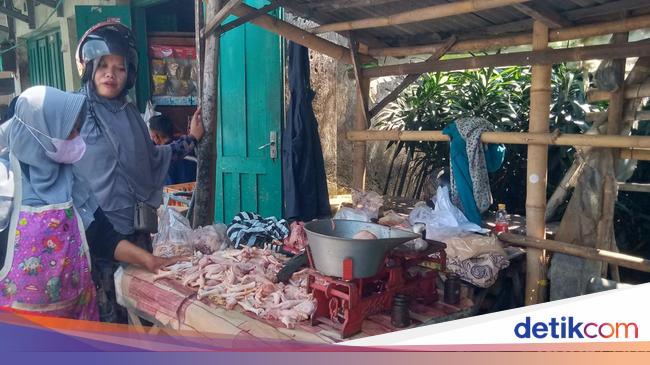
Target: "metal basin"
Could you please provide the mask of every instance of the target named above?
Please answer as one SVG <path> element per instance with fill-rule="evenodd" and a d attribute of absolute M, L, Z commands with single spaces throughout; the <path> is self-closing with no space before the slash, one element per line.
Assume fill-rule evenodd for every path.
<path fill-rule="evenodd" d="M 351 258 L 353 267 L 352 278 L 365 278 L 375 276 L 382 265 L 388 251 L 404 243 L 419 237 L 420 235 L 407 231 L 371 223 L 358 221 L 325 219 L 313 221 L 305 224 L 305 228 L 314 265 L 319 272 L 326 275 L 337 277 L 343 277 L 343 263 L 346 258 Z M 379 238 L 368 240 L 351 238 L 361 230 L 366 230 L 371 232 Z"/>

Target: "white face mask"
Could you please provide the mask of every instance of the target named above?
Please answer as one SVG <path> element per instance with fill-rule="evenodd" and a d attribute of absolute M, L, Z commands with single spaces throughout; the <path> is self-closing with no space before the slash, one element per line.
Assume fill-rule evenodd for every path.
<path fill-rule="evenodd" d="M 26 126 L 28 130 L 37 141 L 44 149 L 47 156 L 57 163 L 66 164 L 73 164 L 79 161 L 83 156 L 86 150 L 86 145 L 82 137 L 78 135 L 72 139 L 66 140 L 50 137 L 37 129 L 27 124 L 19 118 L 17 116 L 16 119 Z M 49 151 L 36 136 L 32 131 L 35 131 L 50 140 L 56 151 Z"/>

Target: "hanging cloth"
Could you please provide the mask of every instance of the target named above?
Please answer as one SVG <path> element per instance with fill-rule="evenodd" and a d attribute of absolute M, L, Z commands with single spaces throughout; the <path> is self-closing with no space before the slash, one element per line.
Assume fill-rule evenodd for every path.
<path fill-rule="evenodd" d="M 286 218 L 307 221 L 317 218 L 329 217 L 331 213 L 321 144 L 318 129 L 318 124 L 312 107 L 312 103 L 315 93 L 310 87 L 309 58 L 308 49 L 293 42 L 289 42 L 289 68 L 290 102 L 286 125 L 283 134 L 283 146 L 282 150 L 283 168 L 283 186 Z"/>
<path fill-rule="evenodd" d="M 478 225 L 482 225 L 481 213 L 485 212 L 492 203 L 492 199 L 489 181 L 488 172 L 494 172 L 500 168 L 505 156 L 505 146 L 501 144 L 481 144 L 480 137 L 483 132 L 495 130 L 494 126 L 486 120 L 481 118 L 459 118 L 455 123 L 451 123 L 443 130 L 443 134 L 447 135 L 451 138 L 450 149 L 450 167 L 451 197 L 454 204 L 459 207 L 470 221 Z"/>

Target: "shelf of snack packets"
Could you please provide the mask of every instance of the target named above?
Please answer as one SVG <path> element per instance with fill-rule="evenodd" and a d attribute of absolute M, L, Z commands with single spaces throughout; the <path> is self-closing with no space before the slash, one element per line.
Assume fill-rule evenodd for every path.
<path fill-rule="evenodd" d="M 150 45 L 149 49 L 152 89 L 152 101 L 157 105 L 196 105 L 197 87 L 197 72 L 196 51 L 194 47 L 180 46 Z"/>

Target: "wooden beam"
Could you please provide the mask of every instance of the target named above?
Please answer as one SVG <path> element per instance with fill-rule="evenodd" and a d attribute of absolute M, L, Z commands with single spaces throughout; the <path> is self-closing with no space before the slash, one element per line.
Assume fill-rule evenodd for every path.
<path fill-rule="evenodd" d="M 282 1 L 274 1 L 269 4 L 265 6 L 254 11 L 243 17 L 238 18 L 226 24 L 218 26 L 214 30 L 216 34 L 223 34 L 244 24 L 262 15 L 267 14 L 272 11 L 281 6 Z"/>
<path fill-rule="evenodd" d="M 600 16 L 622 11 L 623 10 L 629 11 L 649 6 L 647 0 L 621 0 L 619 1 L 611 1 L 597 6 L 575 9 L 562 13 L 563 17 L 571 21 L 578 20 L 588 17 Z"/>
<path fill-rule="evenodd" d="M 633 99 L 637 98 L 650 97 L 650 79 L 642 83 L 633 85 L 626 85 L 625 88 L 624 95 L 625 99 Z M 589 90 L 587 93 L 587 98 L 588 102 L 593 103 L 593 102 L 609 100 L 610 95 L 611 93 L 607 91 L 597 90 Z"/>
<path fill-rule="evenodd" d="M 622 9 L 633 10 L 649 6 L 647 0 L 621 0 L 607 3 L 586 8 L 580 8 L 559 13 L 560 16 L 570 22 L 577 21 L 581 21 L 585 18 L 596 17 L 618 12 Z M 479 36 L 492 35 L 525 31 L 532 29 L 533 19 L 525 19 L 506 23 L 494 25 L 474 30 L 470 32 L 459 34 L 461 36 L 474 34 Z"/>
<path fill-rule="evenodd" d="M 372 28 L 412 23 L 446 17 L 454 15 L 465 14 L 524 2 L 527 0 L 468 0 L 431 6 L 390 15 L 342 22 L 322 25 L 309 30 L 313 33 L 320 33 Z"/>
<path fill-rule="evenodd" d="M 389 94 L 376 104 L 369 112 L 371 118 L 378 114 L 383 108 L 398 97 L 400 93 L 419 78 L 422 74 L 411 74 L 406 76 L 404 80 Z M 437 62 L 453 45 L 456 41 L 456 37 L 452 36 L 446 41 L 444 46 L 440 48 L 424 62 L 433 63 Z"/>
<path fill-rule="evenodd" d="M 218 26 L 230 15 L 233 9 L 241 4 L 244 0 L 229 0 L 219 11 L 216 15 L 209 20 L 205 27 L 203 33 L 203 37 L 212 33 L 215 29 Z"/>
<path fill-rule="evenodd" d="M 29 24 L 29 17 L 21 12 L 14 8 L 10 8 L 6 6 L 0 6 L 0 13 L 2 13 L 17 20 L 19 20 Z"/>
<path fill-rule="evenodd" d="M 639 192 L 650 193 L 650 184 L 632 183 L 627 183 L 619 182 L 617 183 L 618 187 L 619 192 L 620 191 L 635 192 Z"/>
<path fill-rule="evenodd" d="M 34 29 L 36 28 L 35 15 L 35 9 L 34 0 L 25 0 L 25 4 L 27 9 L 28 23 L 29 29 Z"/>
<path fill-rule="evenodd" d="M 619 154 L 619 159 L 628 159 L 644 161 L 650 161 L 650 149 L 643 149 L 627 148 L 625 149 L 620 149 Z"/>
<path fill-rule="evenodd" d="M 338 45 L 308 32 L 274 17 L 264 14 L 250 21 L 252 23 L 294 42 L 329 56 L 336 60 L 352 64 L 351 54 L 349 49 Z M 255 11 L 255 8 L 242 4 L 231 12 L 238 17 L 243 17 Z M 365 63 L 377 61 L 370 56 L 360 55 L 361 61 Z"/>
<path fill-rule="evenodd" d="M 57 12 L 57 17 L 62 17 L 64 14 L 63 0 L 61 0 L 61 4 L 60 6 L 56 7 L 60 3 L 56 0 L 34 0 L 36 3 L 44 5 L 56 10 Z"/>
<path fill-rule="evenodd" d="M 357 99 L 360 109 L 360 116 L 363 120 L 365 127 L 365 129 L 370 128 L 370 119 L 368 113 L 367 97 L 365 96 L 366 90 L 363 90 L 362 84 L 363 80 L 363 72 L 358 53 L 359 45 L 352 32 L 349 32 L 348 37 L 350 44 L 350 50 L 355 81 L 357 93 Z"/>
<path fill-rule="evenodd" d="M 606 148 L 619 148 L 650 149 L 650 136 L 619 136 L 574 134 L 540 133 L 508 132 L 486 132 L 481 135 L 481 142 L 486 143 L 494 143 L 536 145 L 581 146 L 586 146 Z M 445 135 L 440 131 L 410 131 L 388 130 L 366 130 L 362 131 L 347 131 L 347 139 L 351 141 L 413 141 L 434 142 L 449 141 L 449 137 Z"/>
<path fill-rule="evenodd" d="M 650 111 L 644 110 L 640 110 L 633 113 L 627 113 L 623 115 L 622 121 L 650 120 Z M 600 120 L 607 120 L 607 116 L 608 112 L 606 110 L 601 112 L 594 112 L 586 113 L 585 120 L 592 122 Z"/>
<path fill-rule="evenodd" d="M 554 42 L 585 38 L 602 35 L 629 31 L 646 28 L 650 27 L 650 15 L 641 15 L 643 16 L 632 17 L 621 20 L 610 21 L 553 30 L 549 32 L 549 42 Z M 530 32 L 511 35 L 463 40 L 458 41 L 450 51 L 458 53 L 493 50 L 508 47 L 531 44 L 532 38 Z M 368 54 L 375 57 L 380 56 L 384 56 L 401 57 L 413 55 L 433 53 L 437 48 L 441 47 L 443 43 L 433 43 L 433 44 L 403 47 L 371 48 L 368 50 Z"/>
<path fill-rule="evenodd" d="M 550 28 L 557 28 L 568 27 L 572 25 L 572 23 L 564 18 L 558 13 L 543 3 L 534 3 L 530 3 L 518 4 L 514 4 L 513 7 L 524 14 L 530 16 L 530 17 L 543 23 Z"/>
<path fill-rule="evenodd" d="M 597 59 L 605 59 L 615 54 L 625 57 L 639 57 L 650 56 L 650 42 L 641 41 L 623 45 L 613 44 L 579 47 L 564 49 L 553 49 L 475 57 L 442 60 L 433 64 L 423 62 L 383 66 L 365 69 L 364 74 L 369 77 L 376 77 L 411 74 L 419 74 L 427 72 L 448 71 L 472 69 L 487 67 L 520 66 L 535 64 L 554 64 L 564 62 Z"/>
<path fill-rule="evenodd" d="M 639 271 L 646 272 L 650 272 L 650 260 L 620 253 L 588 247 L 557 241 L 545 239 L 540 239 L 508 233 L 502 233 L 497 236 L 501 241 L 512 245 L 538 249 L 543 249 L 578 257 L 611 263 Z"/>
<path fill-rule="evenodd" d="M 376 6 L 392 2 L 396 2 L 396 0 L 327 0 L 329 1 L 324 1 L 309 3 L 309 7 L 315 9 L 326 11 L 333 10 L 331 9 L 337 10 L 370 6 Z"/>

